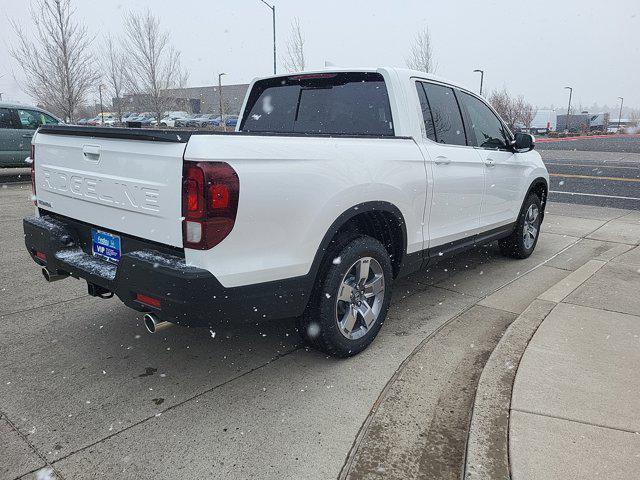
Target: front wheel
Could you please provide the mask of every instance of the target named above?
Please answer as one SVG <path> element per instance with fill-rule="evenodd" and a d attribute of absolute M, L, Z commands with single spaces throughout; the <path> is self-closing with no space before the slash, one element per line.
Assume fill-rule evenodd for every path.
<path fill-rule="evenodd" d="M 540 199 L 537 195 L 532 193 L 526 199 L 513 232 L 509 237 L 499 241 L 500 250 L 504 255 L 520 259 L 528 258 L 533 253 L 539 237 L 542 215 L 542 208 Z"/>
<path fill-rule="evenodd" d="M 389 254 L 382 244 L 372 237 L 361 236 L 340 244 L 325 259 L 319 273 L 308 307 L 299 322 L 299 329 L 302 336 L 308 343 L 330 355 L 338 357 L 347 357 L 355 355 L 365 349 L 377 335 L 386 317 L 391 297 L 392 276 L 392 268 Z"/>

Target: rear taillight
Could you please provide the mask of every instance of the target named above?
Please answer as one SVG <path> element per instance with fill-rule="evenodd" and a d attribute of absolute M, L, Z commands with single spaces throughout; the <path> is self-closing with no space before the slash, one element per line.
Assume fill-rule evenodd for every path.
<path fill-rule="evenodd" d="M 186 162 L 183 171 L 183 198 L 182 202 L 183 222 L 183 247 L 204 250 L 209 249 L 220 243 L 231 231 L 235 222 L 237 211 L 239 195 L 239 181 L 237 173 L 230 165 L 220 162 Z"/>
<path fill-rule="evenodd" d="M 30 161 L 31 177 L 32 193 L 33 203 L 37 206 L 36 188 L 35 173 L 35 145 L 31 143 L 30 154 Z"/>

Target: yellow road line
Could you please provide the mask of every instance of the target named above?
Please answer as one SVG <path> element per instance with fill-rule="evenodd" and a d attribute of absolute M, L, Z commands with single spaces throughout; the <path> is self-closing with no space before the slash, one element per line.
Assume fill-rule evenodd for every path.
<path fill-rule="evenodd" d="M 632 178 L 634 179 L 615 177 L 591 176 L 583 175 L 559 174 L 549 174 L 550 177 L 576 178 L 581 179 L 591 179 L 604 180 L 624 182 L 635 182 L 640 183 L 640 178 Z"/>
<path fill-rule="evenodd" d="M 604 168 L 623 169 L 640 170 L 640 165 L 636 166 L 619 166 L 607 165 L 585 164 L 561 163 L 545 162 L 545 165 L 561 166 L 570 167 L 582 167 L 596 169 Z"/>

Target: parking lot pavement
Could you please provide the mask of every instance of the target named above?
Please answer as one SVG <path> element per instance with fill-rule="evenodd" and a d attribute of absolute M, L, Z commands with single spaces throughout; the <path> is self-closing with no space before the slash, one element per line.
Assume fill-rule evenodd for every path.
<path fill-rule="evenodd" d="M 595 136 L 583 139 L 579 138 L 568 140 L 556 139 L 539 143 L 540 148 L 551 150 L 563 150 L 586 151 L 636 153 L 640 153 L 640 135 L 637 134 L 620 136 Z"/>
<path fill-rule="evenodd" d="M 8 459 L 1 465 L 0 477 L 32 477 L 40 468 L 51 468 L 62 478 L 196 478 L 336 478 L 359 449 L 353 447 L 389 382 L 410 355 L 430 342 L 449 322 L 473 308 L 497 314 L 495 335 L 537 295 L 593 257 L 609 253 L 621 245 L 607 234 L 601 239 L 581 239 L 625 218 L 630 226 L 634 219 L 627 210 L 583 208 L 577 212 L 596 223 L 567 222 L 569 235 L 552 216 L 571 216 L 562 205 L 553 204 L 536 251 L 528 260 L 516 261 L 501 257 L 495 245 L 477 249 L 401 280 L 395 286 L 393 303 L 386 324 L 375 343 L 359 356 L 346 360 L 331 359 L 299 345 L 293 319 L 261 324 L 222 325 L 214 331 L 173 328 L 150 337 L 143 330 L 140 315 L 114 300 L 102 300 L 86 296 L 82 282 L 70 279 L 48 285 L 23 250 L 20 219 L 33 210 L 28 186 L 14 185 L 0 190 L 0 200 L 4 207 L 0 219 L 3 247 L 1 267 L 11 272 L 0 288 L 0 414 L 0 427 L 8 440 L 0 446 L 0 458 Z M 469 360 L 461 347 L 459 356 L 443 364 L 440 378 L 446 383 L 464 370 L 456 358 Z M 432 390 L 434 405 L 446 405 L 447 396 L 438 397 L 438 388 Z M 470 386 L 458 404 L 469 405 Z M 458 414 L 469 415 L 462 407 Z"/>
<path fill-rule="evenodd" d="M 640 153 L 600 152 L 595 151 L 587 152 L 552 150 L 544 150 L 545 145 L 539 150 L 550 174 L 550 196 L 551 201 L 633 209 L 640 209 Z"/>

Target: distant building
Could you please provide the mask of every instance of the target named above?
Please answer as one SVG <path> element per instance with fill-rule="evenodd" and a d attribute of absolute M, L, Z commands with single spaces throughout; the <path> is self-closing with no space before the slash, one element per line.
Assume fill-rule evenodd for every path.
<path fill-rule="evenodd" d="M 569 125 L 567 126 L 567 114 L 557 115 L 557 131 L 559 132 L 568 131 L 574 133 L 594 131 L 607 131 L 607 129 L 610 124 L 610 115 L 607 113 L 597 113 L 593 114 L 585 111 L 579 114 L 573 114 L 569 115 Z"/>
<path fill-rule="evenodd" d="M 166 91 L 167 95 L 171 100 L 170 104 L 166 110 L 182 110 L 194 113 L 208 113 L 219 114 L 219 90 L 218 86 L 203 86 L 201 87 L 189 87 L 178 89 L 171 89 Z M 228 115 L 237 115 L 240 111 L 249 84 L 236 84 L 234 85 L 222 85 L 223 114 Z M 149 107 L 144 95 L 123 95 L 122 102 L 123 111 L 148 111 Z"/>
<path fill-rule="evenodd" d="M 557 116 L 557 131 L 560 132 L 568 131 L 571 132 L 577 132 L 588 131 L 589 127 L 590 114 L 572 114 L 568 116 L 566 114 L 562 114 Z"/>

